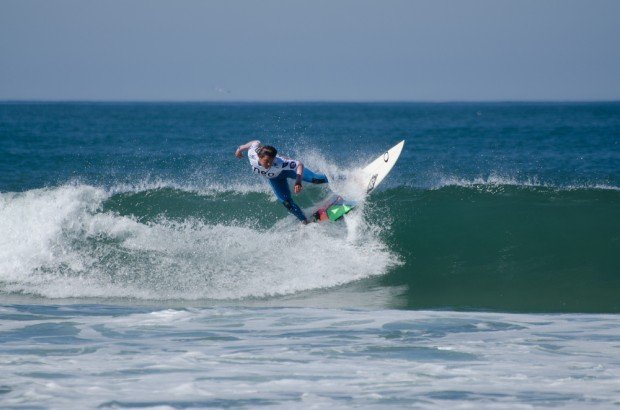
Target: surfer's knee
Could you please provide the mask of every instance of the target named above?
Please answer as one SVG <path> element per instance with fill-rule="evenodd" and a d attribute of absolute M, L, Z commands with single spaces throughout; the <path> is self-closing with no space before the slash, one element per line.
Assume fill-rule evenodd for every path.
<path fill-rule="evenodd" d="M 310 168 L 305 168 L 303 174 L 303 180 L 306 182 L 310 182 L 314 184 L 321 184 L 328 183 L 328 181 L 327 176 L 323 173 L 316 173 L 309 169 Z"/>
<path fill-rule="evenodd" d="M 303 212 L 295 203 L 288 199 L 284 199 L 286 200 L 281 201 L 288 211 L 298 218 L 301 222 L 303 222 L 307 223 L 307 219 Z"/>

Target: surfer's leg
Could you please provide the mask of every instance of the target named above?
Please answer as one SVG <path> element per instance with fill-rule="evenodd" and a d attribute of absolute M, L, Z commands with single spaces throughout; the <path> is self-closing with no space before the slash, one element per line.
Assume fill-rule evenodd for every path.
<path fill-rule="evenodd" d="M 328 179 L 326 175 L 321 173 L 315 173 L 310 169 L 305 167 L 302 176 L 302 180 L 306 182 L 310 182 L 314 184 L 319 184 L 328 183 Z M 291 179 L 296 179 L 297 175 L 295 171 L 291 170 L 287 170 L 280 173 L 278 179 L 282 179 L 286 178 Z"/>
<path fill-rule="evenodd" d="M 326 175 L 322 173 L 316 173 L 311 170 L 308 168 L 304 167 L 304 169 L 302 177 L 303 181 L 308 182 L 310 182 L 314 184 L 319 184 L 328 183 L 328 179 Z"/>
<path fill-rule="evenodd" d="M 290 188 L 286 178 L 276 178 L 272 179 L 269 179 L 269 182 L 272 187 L 275 194 L 278 199 L 287 209 L 291 213 L 297 217 L 300 221 L 305 222 L 307 219 L 303 212 L 299 207 L 293 200 L 291 196 Z"/>

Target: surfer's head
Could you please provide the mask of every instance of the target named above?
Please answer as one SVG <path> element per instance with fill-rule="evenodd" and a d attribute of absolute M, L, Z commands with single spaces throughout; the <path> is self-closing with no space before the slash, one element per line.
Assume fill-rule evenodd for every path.
<path fill-rule="evenodd" d="M 259 163 L 262 167 L 267 168 L 271 167 L 276 156 L 277 152 L 276 148 L 272 146 L 267 145 L 260 148 L 257 153 L 259 158 Z"/>

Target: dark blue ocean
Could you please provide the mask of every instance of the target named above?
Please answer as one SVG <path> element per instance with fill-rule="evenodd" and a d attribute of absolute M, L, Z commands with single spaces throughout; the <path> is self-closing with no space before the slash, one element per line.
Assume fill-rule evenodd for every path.
<path fill-rule="evenodd" d="M 472 406 L 477 408 L 612 407 L 620 400 L 620 103 L 18 103 L 0 102 L 0 407 L 7 408 L 144 408 L 439 407 Z M 257 138 L 329 177 L 330 185 L 308 186 L 295 199 L 306 210 L 333 193 L 347 192 L 351 175 L 402 139 L 406 143 L 399 161 L 382 185 L 341 221 L 301 226 L 276 200 L 267 183 L 252 173 L 247 160 L 234 157 L 236 146 Z"/>

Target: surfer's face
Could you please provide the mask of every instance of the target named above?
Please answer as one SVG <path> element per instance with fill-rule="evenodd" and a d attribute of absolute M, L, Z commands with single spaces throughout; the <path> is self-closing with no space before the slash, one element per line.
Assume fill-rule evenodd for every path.
<path fill-rule="evenodd" d="M 266 155 L 261 157 L 260 157 L 258 162 L 263 168 L 267 168 L 266 169 L 271 167 L 274 161 L 274 157 L 271 157 Z"/>

